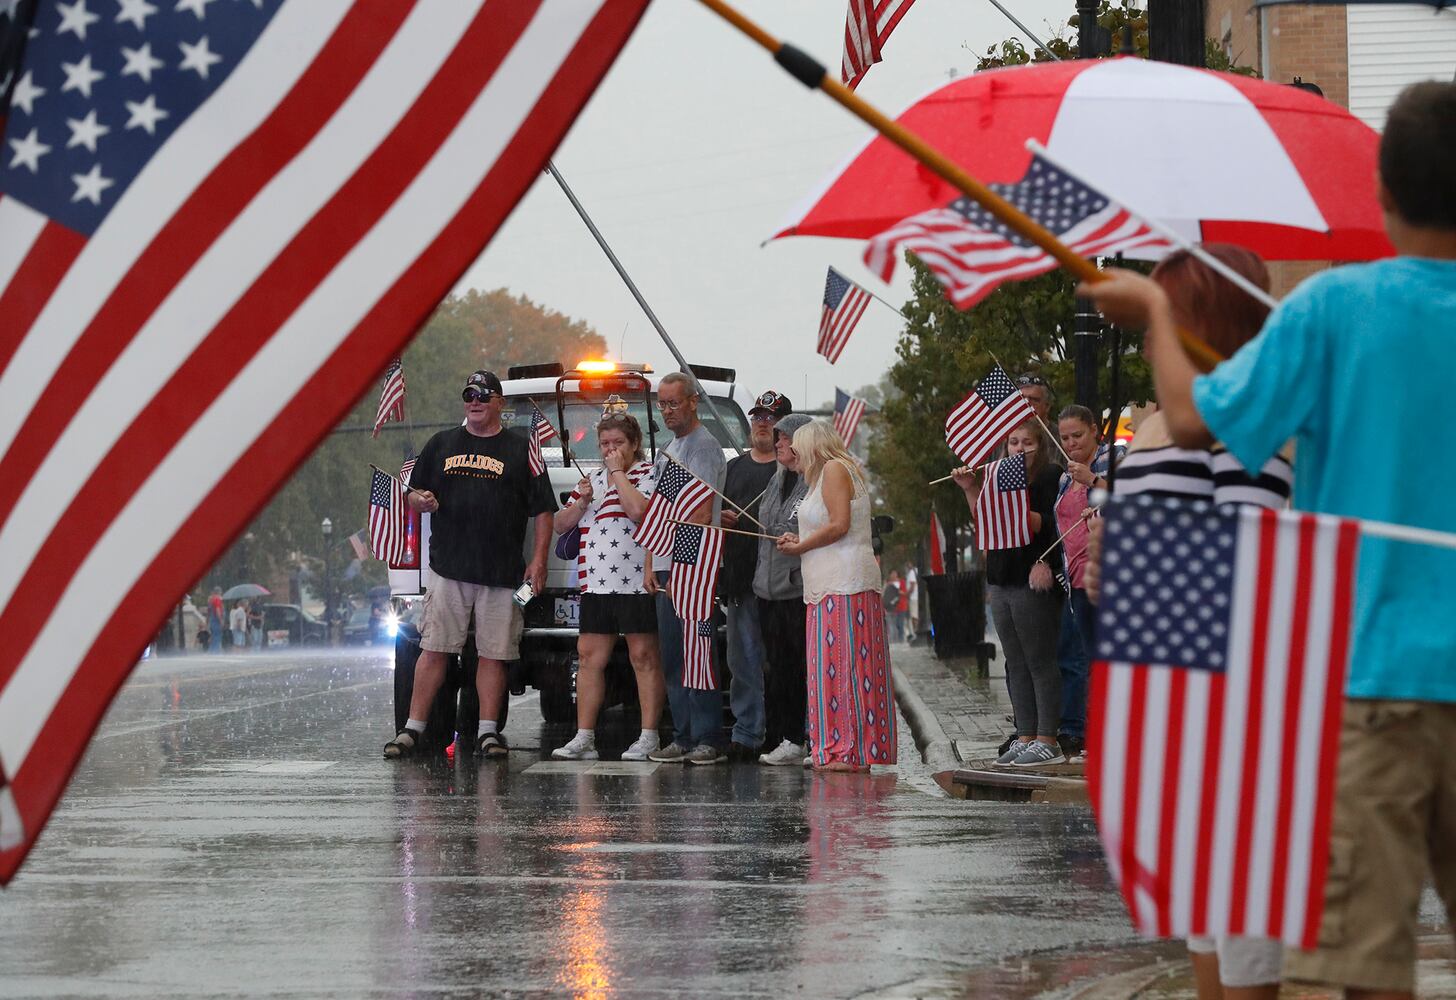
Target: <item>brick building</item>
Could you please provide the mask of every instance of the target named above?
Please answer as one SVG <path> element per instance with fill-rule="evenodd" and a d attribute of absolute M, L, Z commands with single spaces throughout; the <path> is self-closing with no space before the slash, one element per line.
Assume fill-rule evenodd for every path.
<path fill-rule="evenodd" d="M 1235 64 L 1256 67 L 1265 80 L 1289 83 L 1297 77 L 1319 86 L 1326 98 L 1351 110 L 1374 129 L 1381 129 L 1389 105 L 1404 86 L 1423 79 L 1456 79 L 1456 9 L 1438 12 L 1426 6 L 1354 6 L 1290 4 L 1253 9 L 1249 0 L 1205 0 L 1206 36 L 1216 40 Z M 1282 295 L 1323 263 L 1276 264 L 1272 269 L 1276 295 Z"/>

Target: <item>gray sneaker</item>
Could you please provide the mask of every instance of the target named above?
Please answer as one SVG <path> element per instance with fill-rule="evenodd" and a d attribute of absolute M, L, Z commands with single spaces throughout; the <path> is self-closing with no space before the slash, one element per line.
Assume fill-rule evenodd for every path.
<path fill-rule="evenodd" d="M 727 760 L 727 755 L 722 749 L 706 744 L 701 744 L 685 755 L 682 759 L 687 763 L 697 765 L 713 765 Z"/>
<path fill-rule="evenodd" d="M 1064 763 L 1066 759 L 1057 746 L 1040 742 L 1032 742 L 1019 756 L 1012 761 L 1010 766 L 1018 768 L 1032 768 Z"/>
<path fill-rule="evenodd" d="M 1034 741 L 1018 739 L 1012 742 L 1008 749 L 995 760 L 995 766 L 1009 766 L 1031 746 Z"/>
<path fill-rule="evenodd" d="M 647 755 L 647 760 L 659 762 L 683 763 L 689 752 L 688 748 L 674 741 L 666 746 Z"/>

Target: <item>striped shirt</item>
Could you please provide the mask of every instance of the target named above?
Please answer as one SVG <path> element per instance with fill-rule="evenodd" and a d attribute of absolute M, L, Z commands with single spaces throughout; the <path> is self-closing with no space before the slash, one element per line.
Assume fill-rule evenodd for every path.
<path fill-rule="evenodd" d="M 1265 463 L 1258 476 L 1251 476 L 1221 444 L 1209 449 L 1183 449 L 1172 443 L 1162 413 L 1153 413 L 1140 426 L 1124 458 L 1117 464 L 1114 491 L 1118 496 L 1141 494 L 1175 498 L 1203 500 L 1219 504 L 1246 504 L 1275 509 L 1286 506 L 1292 491 L 1293 470 L 1290 461 L 1279 453 Z"/>

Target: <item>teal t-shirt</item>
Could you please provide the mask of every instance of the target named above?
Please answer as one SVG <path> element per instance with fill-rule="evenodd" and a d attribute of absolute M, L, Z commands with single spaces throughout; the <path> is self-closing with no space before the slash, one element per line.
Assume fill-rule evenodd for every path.
<path fill-rule="evenodd" d="M 1456 261 L 1402 257 L 1326 271 L 1306 281 L 1279 306 L 1257 337 L 1213 372 L 1195 379 L 1192 398 L 1207 427 L 1248 468 L 1259 468 L 1291 436 L 1296 440 L 1293 504 L 1297 509 L 1456 532 L 1456 456 L 1441 437 L 1443 404 L 1456 392 Z M 1456 702 L 1456 550 L 1364 536 L 1358 554 L 1354 631 L 1347 692 L 1350 697 Z"/>

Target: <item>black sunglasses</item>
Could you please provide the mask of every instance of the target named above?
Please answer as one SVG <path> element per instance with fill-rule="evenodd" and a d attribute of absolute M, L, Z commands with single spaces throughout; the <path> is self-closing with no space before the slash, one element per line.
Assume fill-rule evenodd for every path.
<path fill-rule="evenodd" d="M 1048 384 L 1044 379 L 1037 375 L 1033 374 L 1024 374 L 1017 377 L 1016 382 L 1017 386 L 1047 386 Z"/>
<path fill-rule="evenodd" d="M 462 391 L 462 399 L 465 403 L 484 402 L 488 402 L 495 394 L 489 390 L 480 391 L 472 387 Z"/>

